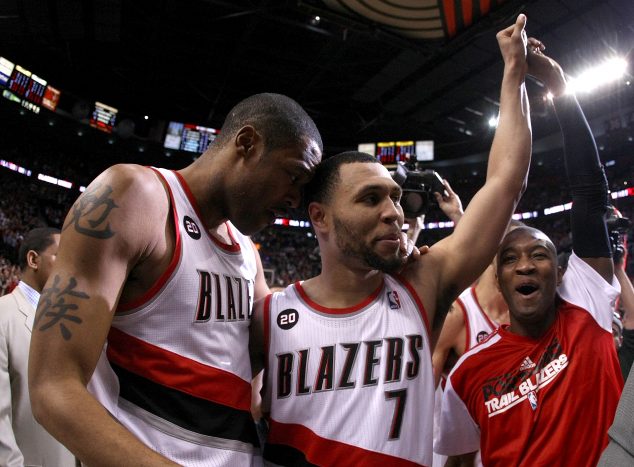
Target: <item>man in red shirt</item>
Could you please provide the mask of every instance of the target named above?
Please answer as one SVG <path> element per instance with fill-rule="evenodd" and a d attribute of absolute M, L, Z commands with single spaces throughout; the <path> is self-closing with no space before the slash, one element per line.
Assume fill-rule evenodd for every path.
<path fill-rule="evenodd" d="M 603 216 L 608 203 L 606 182 L 591 133 L 574 95 L 563 95 L 565 80 L 558 64 L 542 54 L 543 44 L 533 40 L 533 52 L 528 57 L 543 68 L 543 81 L 555 96 L 554 105 L 563 134 L 567 174 L 573 198 L 571 218 L 573 238 L 573 253 L 564 276 L 557 264 L 556 249 L 548 237 L 537 229 L 523 226 L 510 232 L 502 242 L 497 258 L 497 274 L 501 291 L 510 309 L 510 326 L 503 326 L 481 344 L 468 352 L 459 360 L 449 377 L 443 397 L 441 417 L 441 434 L 435 445 L 435 452 L 451 456 L 461 456 L 463 461 L 471 460 L 474 452 L 481 448 L 483 464 L 489 466 L 527 465 L 556 465 L 595 466 L 607 442 L 607 431 L 612 422 L 623 383 L 611 333 L 611 316 L 620 289 L 614 277 L 610 246 Z"/>

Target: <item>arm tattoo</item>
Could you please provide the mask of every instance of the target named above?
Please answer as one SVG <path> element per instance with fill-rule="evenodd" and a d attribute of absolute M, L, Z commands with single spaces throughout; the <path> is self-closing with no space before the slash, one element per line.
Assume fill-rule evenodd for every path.
<path fill-rule="evenodd" d="M 61 280 L 60 276 L 56 275 L 51 286 L 44 289 L 41 295 L 36 316 L 34 322 L 34 327 L 41 331 L 45 331 L 53 327 L 58 324 L 63 338 L 68 341 L 72 336 L 71 330 L 65 325 L 69 322 L 78 324 L 82 324 L 82 319 L 69 313 L 78 309 L 78 305 L 74 303 L 66 303 L 66 298 L 71 297 L 79 299 L 90 299 L 89 295 L 83 292 L 74 290 L 77 285 L 76 279 L 71 277 L 68 284 L 62 289 L 60 284 Z"/>
<path fill-rule="evenodd" d="M 116 233 L 110 229 L 110 224 L 106 223 L 104 227 L 100 228 L 104 223 L 112 210 L 118 207 L 114 201 L 110 196 L 113 191 L 112 186 L 106 185 L 102 188 L 102 184 L 95 184 L 94 186 L 87 189 L 72 206 L 69 221 L 69 223 L 62 229 L 65 230 L 72 224 L 77 232 L 95 238 L 106 239 L 111 237 Z M 88 216 L 95 215 L 95 211 L 99 212 L 101 208 L 101 214 L 95 219 L 87 219 Z"/>

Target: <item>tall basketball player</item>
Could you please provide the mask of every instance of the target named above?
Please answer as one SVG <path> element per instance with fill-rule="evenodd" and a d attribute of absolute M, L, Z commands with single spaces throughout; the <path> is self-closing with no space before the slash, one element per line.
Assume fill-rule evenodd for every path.
<path fill-rule="evenodd" d="M 257 437 L 250 413 L 251 373 L 248 350 L 248 332 L 252 301 L 268 293 L 257 251 L 248 237 L 291 207 L 299 206 L 302 186 L 308 181 L 322 154 L 321 136 L 311 119 L 297 103 L 282 95 L 259 94 L 240 102 L 228 115 L 218 138 L 196 162 L 178 172 L 131 165 L 114 166 L 100 175 L 75 202 L 64 223 L 56 266 L 42 294 L 33 329 L 30 366 L 30 388 L 34 414 L 41 424 L 88 465 L 154 465 L 221 466 L 252 465 Z M 85 388 L 99 361 L 100 365 L 94 379 L 101 380 L 100 404 Z M 106 340 L 109 365 L 99 360 Z"/>

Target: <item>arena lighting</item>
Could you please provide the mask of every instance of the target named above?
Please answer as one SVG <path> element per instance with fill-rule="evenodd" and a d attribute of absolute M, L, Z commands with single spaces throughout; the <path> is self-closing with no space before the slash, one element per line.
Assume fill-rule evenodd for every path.
<path fill-rule="evenodd" d="M 31 176 L 32 172 L 32 171 L 23 167 L 19 166 L 13 162 L 7 161 L 0 159 L 0 166 L 7 168 L 10 170 L 17 172 L 23 175 L 30 176 Z"/>
<path fill-rule="evenodd" d="M 63 187 L 68 189 L 72 188 L 72 183 L 64 180 L 40 173 L 39 173 L 37 178 L 42 181 Z"/>
<path fill-rule="evenodd" d="M 577 77 L 569 80 L 566 87 L 566 93 L 570 94 L 578 92 L 589 92 L 603 85 L 617 80 L 621 78 L 625 75 L 628 65 L 627 61 L 623 58 L 617 57 L 608 60 L 587 70 Z"/>
<path fill-rule="evenodd" d="M 493 128 L 497 127 L 498 122 L 499 118 L 498 116 L 492 116 L 488 121 L 488 125 Z"/>

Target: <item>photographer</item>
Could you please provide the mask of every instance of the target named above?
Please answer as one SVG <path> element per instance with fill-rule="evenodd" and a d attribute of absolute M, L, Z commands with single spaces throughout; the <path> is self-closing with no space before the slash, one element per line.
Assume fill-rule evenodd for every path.
<path fill-rule="evenodd" d="M 408 225 L 407 236 L 414 244 L 418 245 L 419 236 L 423 228 L 426 215 L 434 206 L 438 206 L 443 213 L 453 222 L 455 227 L 464 213 L 460 198 L 452 189 L 447 179 L 442 179 L 438 173 L 430 170 L 426 171 L 410 170 L 404 166 L 400 166 L 392 178 L 402 187 L 403 191 L 401 202 L 404 211 L 405 221 Z"/>
<path fill-rule="evenodd" d="M 621 293 L 615 319 L 621 319 L 620 334 L 620 339 L 615 339 L 620 364 L 624 379 L 627 379 L 634 360 L 634 288 L 631 281 L 626 272 L 627 257 L 626 236 L 632 222 L 623 216 L 615 207 L 610 206 L 606 222 L 611 242 L 615 267 L 615 275 L 621 287 Z"/>

